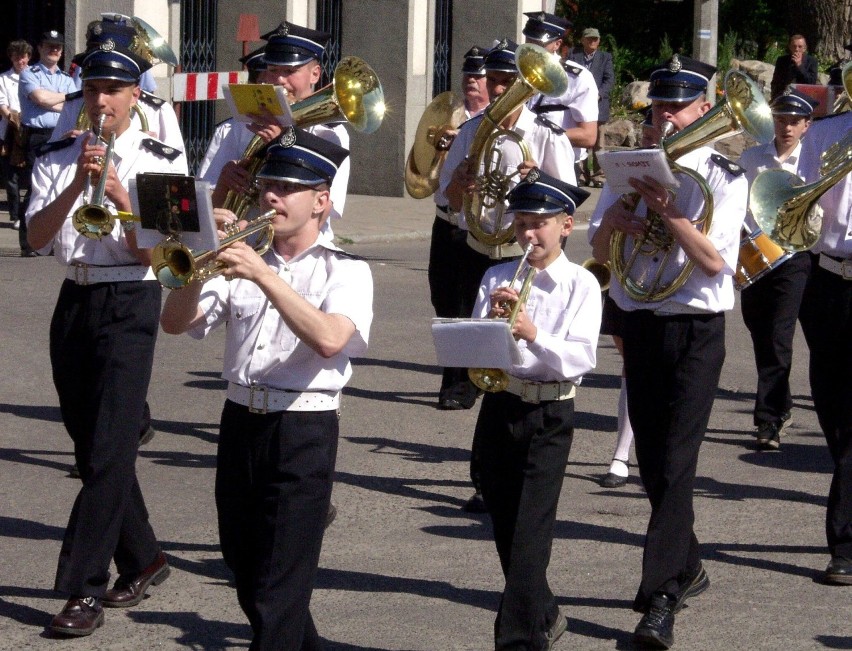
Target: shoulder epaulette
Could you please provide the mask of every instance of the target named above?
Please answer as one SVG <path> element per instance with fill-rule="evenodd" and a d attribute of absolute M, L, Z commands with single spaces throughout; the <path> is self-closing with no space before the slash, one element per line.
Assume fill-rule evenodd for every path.
<path fill-rule="evenodd" d="M 140 95 L 140 99 L 147 104 L 159 108 L 167 101 L 154 95 L 146 91 L 141 91 Z"/>
<path fill-rule="evenodd" d="M 739 176 L 745 173 L 745 168 L 734 162 L 719 154 L 711 154 L 711 160 L 718 165 L 734 176 Z"/>
<path fill-rule="evenodd" d="M 584 69 L 582 65 L 574 61 L 569 59 L 562 60 L 562 65 L 566 72 L 575 76 L 579 75 L 582 71 Z"/>
<path fill-rule="evenodd" d="M 82 98 L 83 94 L 82 90 L 79 90 L 74 92 L 66 94 L 65 97 L 65 101 L 67 102 Z"/>
<path fill-rule="evenodd" d="M 332 250 L 335 254 L 348 259 L 359 260 L 363 261 L 366 259 L 362 256 L 350 253 L 341 249 L 337 248 Z"/>
<path fill-rule="evenodd" d="M 540 113 L 535 119 L 535 122 L 540 125 L 544 126 L 548 128 L 552 131 L 557 134 L 564 134 L 564 129 L 559 125 L 553 122 Z"/>
<path fill-rule="evenodd" d="M 75 142 L 76 138 L 74 137 L 69 137 L 61 140 L 43 143 L 35 148 L 36 157 L 40 157 L 52 152 L 61 150 L 69 146 Z"/>
<path fill-rule="evenodd" d="M 167 145 L 153 138 L 145 138 L 141 143 L 144 148 L 171 161 L 172 161 L 182 154 L 182 151 Z"/>
<path fill-rule="evenodd" d="M 34 73 L 38 72 L 39 68 L 40 67 L 36 64 L 30 66 L 29 70 Z"/>
<path fill-rule="evenodd" d="M 563 112 L 570 109 L 563 104 L 538 104 L 530 110 L 538 115 L 546 113 L 557 112 Z"/>

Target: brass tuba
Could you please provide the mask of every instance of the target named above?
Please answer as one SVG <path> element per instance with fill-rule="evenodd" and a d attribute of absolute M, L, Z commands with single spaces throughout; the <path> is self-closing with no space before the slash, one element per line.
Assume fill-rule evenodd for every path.
<path fill-rule="evenodd" d="M 805 251 L 813 247 L 819 239 L 822 223 L 822 212 L 816 204 L 821 196 L 852 171 L 852 131 L 848 131 L 845 136 L 822 154 L 819 180 L 806 185 L 797 175 L 781 169 L 767 169 L 756 177 L 750 189 L 750 203 L 751 211 L 758 225 L 769 238 L 779 246 L 789 252 Z"/>
<path fill-rule="evenodd" d="M 413 144 L 407 158 L 404 177 L 406 191 L 415 199 L 421 199 L 429 196 L 437 190 L 440 172 L 452 140 L 444 135 L 446 129 L 456 129 L 465 119 L 465 108 L 463 98 L 453 91 L 447 91 L 436 96 L 425 110 L 419 121 Z"/>
<path fill-rule="evenodd" d="M 508 89 L 487 108 L 476 131 L 468 153 L 468 159 L 474 162 L 474 169 L 479 170 L 476 191 L 465 195 L 463 207 L 466 221 L 470 233 L 480 242 L 488 246 L 503 245 L 513 238 L 512 224 L 504 225 L 505 199 L 514 174 L 507 174 L 501 169 L 502 153 L 498 140 L 502 138 L 515 141 L 521 149 L 524 159 L 529 159 L 531 155 L 528 146 L 520 136 L 512 130 L 501 128 L 500 123 L 538 92 L 550 97 L 560 95 L 566 91 L 568 81 L 567 74 L 556 56 L 539 46 L 529 43 L 518 46 L 516 53 L 517 78 Z M 487 231 L 484 227 L 484 222 L 493 218 L 493 230 Z"/>
<path fill-rule="evenodd" d="M 594 258 L 592 257 L 585 260 L 581 263 L 582 267 L 590 272 L 595 278 L 600 286 L 601 292 L 605 292 L 609 289 L 611 278 L 610 263 L 600 263 Z"/>
<path fill-rule="evenodd" d="M 205 281 L 223 272 L 226 267 L 215 260 L 219 252 L 238 241 L 245 240 L 253 236 L 258 236 L 250 245 L 260 255 L 266 252 L 272 244 L 274 232 L 271 222 L 276 214 L 276 210 L 270 210 L 249 221 L 244 229 L 240 230 L 237 221 L 225 227 L 226 236 L 216 250 L 199 252 L 191 251 L 172 234 L 156 245 L 152 251 L 152 270 L 162 286 L 169 289 L 181 289 L 194 280 Z"/>
<path fill-rule="evenodd" d="M 335 69 L 332 82 L 309 97 L 290 105 L 294 125 L 303 128 L 345 119 L 357 131 L 368 134 L 376 131 L 382 123 L 385 111 L 383 90 L 379 78 L 368 64 L 358 57 L 350 56 L 342 59 Z M 266 144 L 260 136 L 254 136 L 243 153 L 242 160 L 248 160 L 246 169 L 253 179 L 263 163 Z M 223 207 L 233 212 L 241 220 L 257 200 L 257 191 L 243 194 L 228 190 Z"/>
<path fill-rule="evenodd" d="M 692 223 L 704 233 L 708 232 L 712 221 L 713 207 L 712 192 L 704 179 L 695 171 L 680 166 L 675 161 L 690 152 L 713 141 L 744 131 L 760 143 L 769 143 L 775 135 L 770 107 L 756 84 L 743 73 L 731 70 L 727 74 L 724 81 L 725 99 L 695 122 L 672 136 L 663 135 L 661 144 L 673 173 L 691 178 L 696 183 L 704 198 L 703 211 Z M 610 242 L 610 263 L 612 272 L 630 298 L 640 302 L 657 302 L 670 297 L 686 282 L 695 265 L 688 257 L 679 269 L 667 269 L 676 243 L 659 215 L 648 212 L 644 234 L 633 239 L 632 246 L 628 245 L 627 233 L 615 231 Z M 640 256 L 646 256 L 657 268 L 634 272 L 634 267 Z M 638 203 L 638 195 L 626 195 L 632 197 L 633 207 Z M 673 278 L 666 280 L 673 273 Z"/>
<path fill-rule="evenodd" d="M 509 383 L 509 375 L 505 370 L 493 368 L 470 368 L 467 373 L 471 381 L 481 390 L 489 392 L 497 392 L 504 391 Z M 531 266 L 527 271 L 520 289 L 518 299 L 512 307 L 507 322 L 511 330 L 516 320 L 521 308 L 527 301 L 537 270 Z M 534 248 L 532 244 L 528 244 L 512 278 L 508 286 L 513 288 L 519 277 L 524 264 Z M 508 305 L 502 304 L 503 309 L 508 309 Z"/>

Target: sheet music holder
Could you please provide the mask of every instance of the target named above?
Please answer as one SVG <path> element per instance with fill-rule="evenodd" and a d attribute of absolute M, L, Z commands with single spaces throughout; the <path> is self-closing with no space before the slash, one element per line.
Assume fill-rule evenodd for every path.
<path fill-rule="evenodd" d="M 510 369 L 513 365 L 522 363 L 522 353 L 513 335 L 506 319 L 478 319 L 474 318 L 462 319 L 436 318 L 432 320 L 432 332 L 438 364 L 445 367 L 482 368 L 491 368 Z"/>
<path fill-rule="evenodd" d="M 137 243 L 140 248 L 152 248 L 170 234 L 176 234 L 186 246 L 193 250 L 215 250 L 220 245 L 212 208 L 210 185 L 191 176 L 166 173 L 143 173 L 129 180 L 129 191 L 133 213 L 141 218 L 141 227 L 136 230 Z"/>
<path fill-rule="evenodd" d="M 673 189 L 679 188 L 679 182 L 671 171 L 665 151 L 659 148 L 640 149 L 619 151 L 602 151 L 596 154 L 598 161 L 605 174 L 607 183 L 616 194 L 622 194 L 635 192 L 634 188 L 628 182 L 630 178 L 640 178 L 647 176 L 654 178 L 666 188 Z"/>
<path fill-rule="evenodd" d="M 293 124 L 293 119 L 285 89 L 280 86 L 269 84 L 229 84 L 222 87 L 224 96 L 234 119 L 239 122 L 249 123 L 253 122 L 249 114 L 259 114 L 265 108 L 271 112 L 282 126 L 289 126 Z"/>

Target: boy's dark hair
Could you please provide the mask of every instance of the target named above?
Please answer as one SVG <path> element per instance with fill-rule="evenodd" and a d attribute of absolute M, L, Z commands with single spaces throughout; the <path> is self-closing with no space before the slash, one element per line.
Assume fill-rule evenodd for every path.
<path fill-rule="evenodd" d="M 9 42 L 7 49 L 7 54 L 10 58 L 14 58 L 26 55 L 32 56 L 33 52 L 33 47 L 25 40 L 17 40 Z"/>

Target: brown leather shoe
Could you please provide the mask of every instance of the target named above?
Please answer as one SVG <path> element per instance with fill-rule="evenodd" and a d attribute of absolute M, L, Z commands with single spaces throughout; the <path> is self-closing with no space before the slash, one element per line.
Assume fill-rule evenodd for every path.
<path fill-rule="evenodd" d="M 104 623 L 104 614 L 100 601 L 94 597 L 74 597 L 69 599 L 60 613 L 53 617 L 49 629 L 54 633 L 65 636 L 86 636 L 91 634 Z"/>
<path fill-rule="evenodd" d="M 121 608 L 134 606 L 142 601 L 150 585 L 159 585 L 170 575 L 170 569 L 165 554 L 160 551 L 152 564 L 134 577 L 119 576 L 112 589 L 107 591 L 102 601 L 104 607 Z"/>

